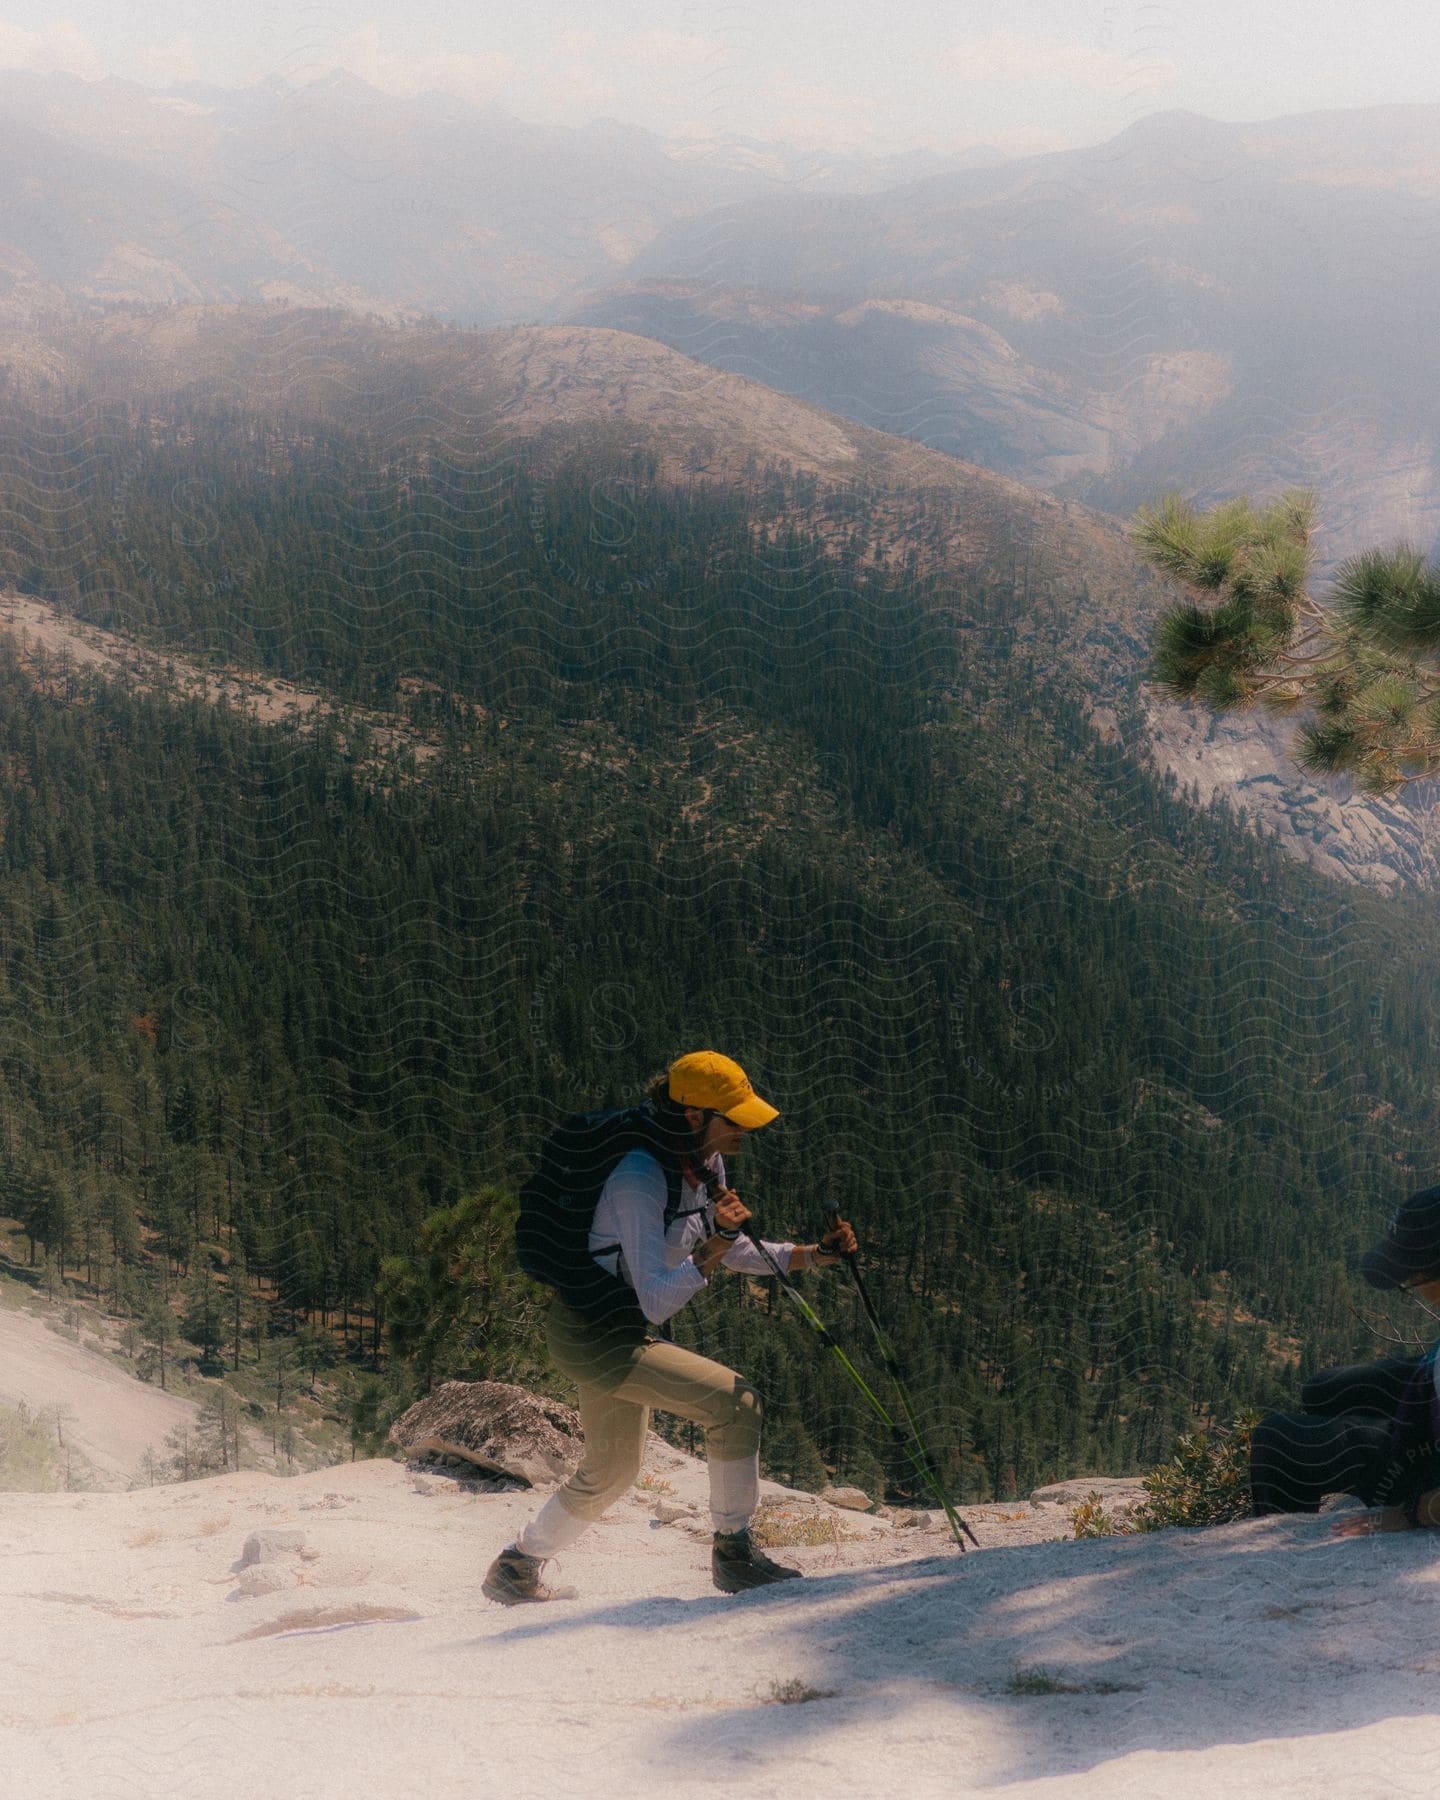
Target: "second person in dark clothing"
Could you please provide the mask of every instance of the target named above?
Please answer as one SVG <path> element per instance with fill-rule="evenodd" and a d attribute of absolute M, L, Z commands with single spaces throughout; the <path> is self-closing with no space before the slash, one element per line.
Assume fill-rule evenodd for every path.
<path fill-rule="evenodd" d="M 1327 1494 L 1352 1494 L 1379 1511 L 1370 1515 L 1370 1524 L 1348 1519 L 1335 1527 L 1343 1535 L 1440 1523 L 1440 1493 L 1435 1493 L 1435 1518 L 1430 1517 L 1432 1491 L 1440 1489 L 1440 1393 L 1437 1389 L 1437 1345 L 1422 1354 L 1383 1357 L 1371 1363 L 1326 1369 L 1308 1379 L 1301 1391 L 1301 1412 L 1268 1414 L 1252 1435 L 1250 1459 L 1252 1497 L 1255 1513 L 1316 1512 Z M 1440 1190 L 1438 1186 L 1411 1197 L 1394 1215 L 1383 1238 L 1361 1260 L 1361 1273 L 1374 1288 L 1409 1290 L 1431 1305 L 1440 1304 Z"/>

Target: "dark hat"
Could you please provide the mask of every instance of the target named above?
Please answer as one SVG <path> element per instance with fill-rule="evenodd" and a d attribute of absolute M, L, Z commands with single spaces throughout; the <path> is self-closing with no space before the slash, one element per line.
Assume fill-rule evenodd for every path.
<path fill-rule="evenodd" d="M 1400 1288 L 1417 1280 L 1440 1275 L 1440 1185 L 1423 1191 L 1406 1200 L 1393 1215 L 1381 1240 L 1367 1251 L 1360 1260 L 1360 1272 L 1370 1286 L 1383 1289 Z"/>

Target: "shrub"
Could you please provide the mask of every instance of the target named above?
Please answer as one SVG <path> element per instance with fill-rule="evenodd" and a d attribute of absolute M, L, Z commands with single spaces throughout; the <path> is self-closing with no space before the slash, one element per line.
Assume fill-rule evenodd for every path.
<path fill-rule="evenodd" d="M 1006 1683 L 1003 1692 L 1014 1697 L 1028 1697 L 1052 1695 L 1110 1695 L 1139 1691 L 1137 1684 L 1103 1679 L 1081 1682 L 1064 1679 L 1043 1666 L 1016 1669 Z"/>
<path fill-rule="evenodd" d="M 856 1537 L 857 1533 L 843 1528 L 831 1513 L 786 1506 L 782 1501 L 763 1501 L 750 1521 L 751 1540 L 764 1549 L 804 1546 L 833 1546 L 841 1540 Z"/>
<path fill-rule="evenodd" d="M 54 1425 L 44 1417 L 35 1415 L 22 1401 L 16 1409 L 0 1408 L 0 1492 L 39 1492 L 61 1490 L 67 1485 Z"/>
<path fill-rule="evenodd" d="M 1252 1412 L 1240 1415 L 1229 1427 L 1181 1435 L 1171 1459 L 1145 1477 L 1142 1484 L 1149 1497 L 1130 1514 L 1133 1529 L 1152 1530 L 1173 1526 L 1192 1527 L 1224 1523 L 1247 1515 L 1251 1504 L 1248 1467 L 1250 1439 L 1260 1415 Z"/>
<path fill-rule="evenodd" d="M 787 1680 L 771 1679 L 768 1693 L 761 1697 L 765 1703 L 784 1704 L 802 1704 L 835 1696 L 837 1691 L 815 1688 L 797 1677 Z"/>
<path fill-rule="evenodd" d="M 673 1484 L 660 1477 L 644 1473 L 633 1483 L 635 1489 L 663 1496 L 673 1495 L 675 1491 Z"/>
<path fill-rule="evenodd" d="M 1024 1669 L 1017 1669 L 1006 1682 L 1004 1691 L 1011 1696 L 1023 1697 L 1058 1694 L 1073 1694 L 1085 1691 L 1077 1684 L 1065 1681 L 1047 1669 L 1038 1666 Z"/>
<path fill-rule="evenodd" d="M 1104 1509 L 1102 1496 L 1092 1491 L 1081 1504 L 1070 1511 L 1068 1515 L 1076 1539 L 1093 1539 L 1128 1533 L 1132 1528 L 1128 1521 L 1122 1521 Z"/>

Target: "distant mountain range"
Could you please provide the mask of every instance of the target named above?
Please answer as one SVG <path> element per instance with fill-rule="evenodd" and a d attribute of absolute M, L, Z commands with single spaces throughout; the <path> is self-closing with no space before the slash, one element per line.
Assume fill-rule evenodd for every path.
<path fill-rule="evenodd" d="M 436 93 L 400 100 L 341 73 L 296 89 L 274 79 L 240 91 L 181 85 L 161 94 L 131 83 L 0 73 L 0 316 L 23 320 L 65 302 L 326 304 L 394 320 L 428 314 L 466 326 L 567 321 L 635 331 L 863 422 L 1121 514 L 1168 485 L 1202 497 L 1307 482 L 1321 491 L 1326 561 L 1401 535 L 1429 549 L 1440 537 L 1440 454 L 1429 393 L 1428 349 L 1440 324 L 1440 107 L 1385 107 L 1229 126 L 1182 112 L 1151 117 L 1101 147 L 1007 161 L 984 149 L 958 157 L 836 157 L 738 139 L 672 140 L 603 119 L 571 130 L 537 126 Z"/>
<path fill-rule="evenodd" d="M 999 157 L 983 150 L 956 156 L 832 157 L 750 140 L 673 140 L 607 119 L 568 129 L 539 126 L 438 93 L 400 100 L 342 72 L 297 89 L 275 78 L 238 91 L 183 84 L 160 94 L 126 81 L 0 72 L 0 242 L 15 273 L 71 296 L 100 301 L 176 302 L 277 300 L 345 306 L 386 316 L 432 313 L 474 326 L 537 319 L 577 291 L 615 277 L 661 229 L 719 206 L 794 189 L 861 191 Z"/>
<path fill-rule="evenodd" d="M 743 372 L 828 407 L 1122 514 L 1169 485 L 1203 497 L 1303 483 L 1321 491 L 1329 557 L 1402 534 L 1429 550 L 1440 534 L 1440 459 L 1427 363 L 1440 323 L 1440 107 L 1387 107 L 1231 127 L 1185 113 L 1151 117 L 1103 146 L 940 176 L 868 196 L 766 196 L 668 227 L 636 256 L 625 282 L 588 298 L 572 318 L 653 334 L 698 359 Z"/>

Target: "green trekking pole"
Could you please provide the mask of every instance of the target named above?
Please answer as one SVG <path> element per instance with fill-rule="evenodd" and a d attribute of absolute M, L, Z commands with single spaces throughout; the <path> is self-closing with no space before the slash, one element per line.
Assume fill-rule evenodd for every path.
<path fill-rule="evenodd" d="M 962 1528 L 978 1546 L 978 1541 L 945 1493 L 936 1465 L 923 1435 L 915 1407 L 892 1344 L 880 1321 L 858 1266 L 858 1254 L 851 1251 L 844 1257 L 875 1337 L 880 1358 L 895 1387 L 912 1438 L 918 1452 L 911 1460 L 924 1468 L 926 1487 L 938 1498 L 958 1542 Z M 828 1232 L 833 1234 L 840 1225 L 840 1210 L 832 1205 L 824 1208 Z"/>
<path fill-rule="evenodd" d="M 819 1316 L 796 1287 L 760 1238 L 754 1225 L 749 1221 L 741 1228 L 779 1282 L 782 1290 L 829 1351 L 834 1355 L 876 1416 L 889 1432 L 896 1447 L 904 1452 L 925 1485 L 937 1498 L 945 1511 L 961 1553 L 966 1549 L 961 1532 L 967 1533 L 978 1548 L 978 1541 L 950 1503 L 928 1459 L 917 1446 L 920 1440 L 913 1427 L 909 1434 L 898 1424 Z M 702 1165 L 696 1164 L 692 1171 L 712 1198 L 721 1188 L 720 1179 Z"/>
<path fill-rule="evenodd" d="M 967 1533 L 978 1548 L 978 1541 L 946 1497 L 913 1427 L 909 1433 L 896 1421 L 806 1299 L 792 1283 L 748 1221 L 741 1229 L 769 1266 L 784 1292 L 830 1352 L 834 1355 L 889 1433 L 897 1449 L 903 1451 L 924 1483 L 943 1507 L 961 1552 L 966 1548 L 961 1532 Z"/>

